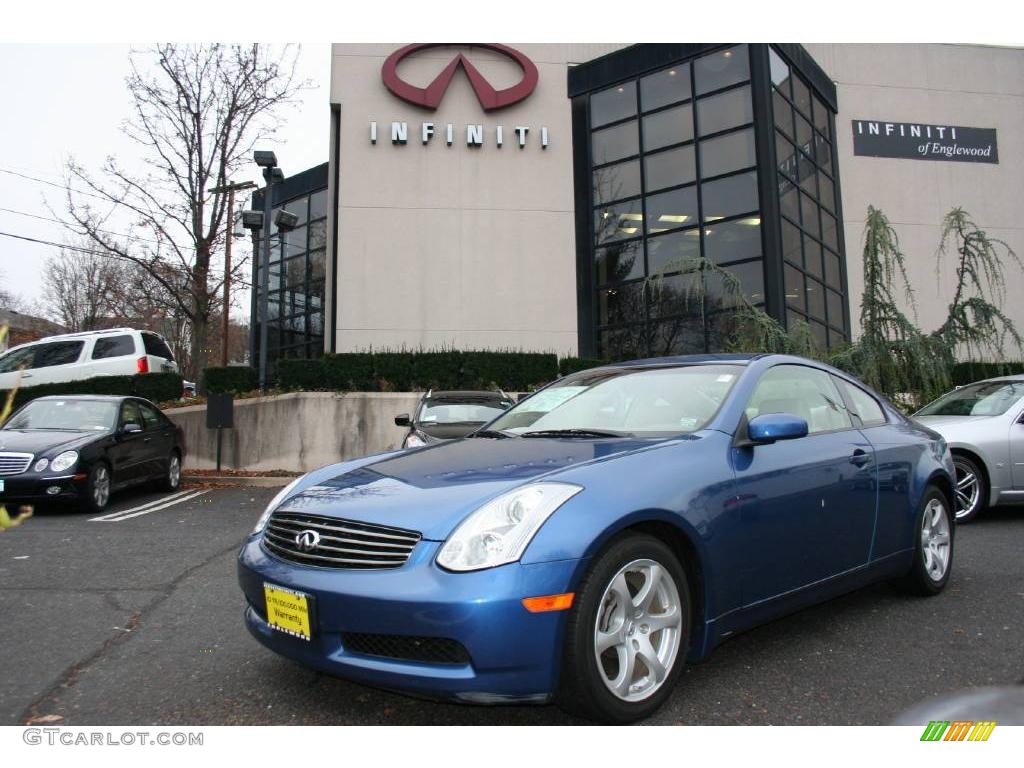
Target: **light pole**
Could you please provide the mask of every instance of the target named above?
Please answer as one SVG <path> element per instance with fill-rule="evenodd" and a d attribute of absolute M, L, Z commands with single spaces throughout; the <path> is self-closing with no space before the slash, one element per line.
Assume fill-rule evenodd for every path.
<path fill-rule="evenodd" d="M 272 200 L 272 189 L 275 182 L 283 181 L 283 172 L 277 166 L 277 158 L 273 151 L 254 151 L 254 160 L 263 170 L 263 176 L 265 180 L 263 222 L 262 231 L 264 235 L 260 270 L 261 276 L 259 312 L 260 316 L 259 375 L 259 388 L 265 391 L 267 380 L 268 310 L 270 239 Z"/>
<path fill-rule="evenodd" d="M 212 194 L 228 193 L 228 229 L 225 247 L 225 261 L 223 289 L 222 349 L 221 362 L 222 366 L 226 367 L 228 363 L 229 304 L 229 298 L 231 259 L 231 249 L 234 236 L 234 198 L 235 192 L 252 188 L 256 186 L 252 181 L 237 183 L 230 183 L 210 189 L 208 192 Z"/>

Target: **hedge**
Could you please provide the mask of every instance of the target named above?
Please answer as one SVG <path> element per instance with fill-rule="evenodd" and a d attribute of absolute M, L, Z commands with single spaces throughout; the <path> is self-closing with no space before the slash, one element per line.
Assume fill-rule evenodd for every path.
<path fill-rule="evenodd" d="M 559 373 L 564 376 L 580 371 L 607 365 L 608 361 L 600 359 L 590 358 L 568 357 L 559 360 Z"/>
<path fill-rule="evenodd" d="M 964 385 L 984 379 L 1015 374 L 1024 373 L 1024 362 L 1003 362 L 995 363 L 970 361 L 956 364 L 953 368 L 952 375 L 952 381 L 955 386 Z"/>
<path fill-rule="evenodd" d="M 228 366 L 226 367 L 210 367 L 203 370 L 201 378 L 201 392 L 206 393 L 227 393 L 238 394 L 258 389 L 258 375 L 256 369 L 248 366 Z"/>
<path fill-rule="evenodd" d="M 67 382 L 51 383 L 19 387 L 14 398 L 14 406 L 18 407 L 36 398 L 51 395 L 74 395 L 87 394 L 110 395 L 134 395 L 158 402 L 181 398 L 183 393 L 182 377 L 176 373 L 150 373 L 121 376 L 101 376 Z M 5 399 L 8 393 L 0 390 L 0 397 Z"/>

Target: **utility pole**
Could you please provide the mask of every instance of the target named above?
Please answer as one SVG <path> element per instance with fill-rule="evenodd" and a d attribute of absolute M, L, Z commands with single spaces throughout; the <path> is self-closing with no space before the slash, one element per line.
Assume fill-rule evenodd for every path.
<path fill-rule="evenodd" d="M 222 348 L 221 365 L 226 368 L 228 362 L 229 305 L 230 294 L 231 247 L 234 236 L 233 228 L 234 224 L 234 192 L 253 188 L 257 185 L 250 181 L 238 183 L 230 183 L 207 191 L 212 194 L 228 193 L 228 228 L 225 249 L 225 262 L 223 288 Z"/>

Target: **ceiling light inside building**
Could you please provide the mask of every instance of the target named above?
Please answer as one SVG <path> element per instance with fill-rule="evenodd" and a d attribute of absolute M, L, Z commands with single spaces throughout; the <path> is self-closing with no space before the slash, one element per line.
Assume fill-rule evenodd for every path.
<path fill-rule="evenodd" d="M 640 213 L 625 213 L 620 215 L 620 219 L 630 221 L 642 221 L 644 216 Z"/>
<path fill-rule="evenodd" d="M 659 217 L 659 221 L 663 222 L 674 223 L 683 223 L 687 221 L 690 217 L 687 215 L 676 215 L 664 214 Z"/>
<path fill-rule="evenodd" d="M 742 219 L 737 222 L 738 224 L 750 226 L 759 226 L 761 222 L 760 217 L 751 217 Z"/>

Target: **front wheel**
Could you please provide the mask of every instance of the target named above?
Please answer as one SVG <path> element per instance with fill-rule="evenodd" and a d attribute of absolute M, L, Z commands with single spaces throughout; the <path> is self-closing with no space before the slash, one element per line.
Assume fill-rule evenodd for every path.
<path fill-rule="evenodd" d="M 956 482 L 956 510 L 955 514 L 957 523 L 965 523 L 972 520 L 987 507 L 987 490 L 984 475 L 976 462 L 966 456 L 959 454 L 954 454 L 953 458 Z"/>
<path fill-rule="evenodd" d="M 161 477 L 159 483 L 161 490 L 172 492 L 177 491 L 180 486 L 181 476 L 181 460 L 180 455 L 177 450 L 173 450 L 168 460 L 166 473 Z"/>
<path fill-rule="evenodd" d="M 946 585 L 950 577 L 953 558 L 954 532 L 954 521 L 949 500 L 938 488 L 929 487 L 924 496 L 917 518 L 914 558 L 910 572 L 900 581 L 900 585 L 911 592 L 927 596 L 938 594 Z"/>
<path fill-rule="evenodd" d="M 102 462 L 97 462 L 91 469 L 87 478 L 84 503 L 89 512 L 100 512 L 105 509 L 109 501 L 111 486 L 111 478 L 109 466 Z"/>
<path fill-rule="evenodd" d="M 688 650 L 690 629 L 690 593 L 685 572 L 671 549 L 655 537 L 635 533 L 617 540 L 598 558 L 578 589 L 576 603 L 568 620 L 560 688 L 556 701 L 566 710 L 600 722 L 625 723 L 651 716 L 668 698 L 682 670 Z"/>

